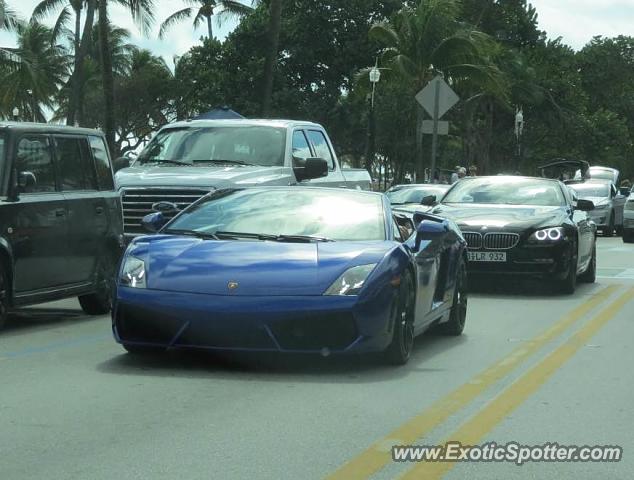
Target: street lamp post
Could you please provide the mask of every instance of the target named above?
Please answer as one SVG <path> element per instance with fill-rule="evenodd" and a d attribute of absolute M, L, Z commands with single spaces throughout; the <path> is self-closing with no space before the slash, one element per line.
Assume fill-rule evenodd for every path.
<path fill-rule="evenodd" d="M 516 158 L 516 171 L 519 170 L 519 166 L 521 158 L 522 148 L 522 138 L 524 126 L 524 121 L 523 110 L 521 107 L 516 109 L 515 122 L 515 133 L 517 145 Z"/>
<path fill-rule="evenodd" d="M 19 109 L 16 105 L 16 107 L 14 107 L 12 112 L 13 118 L 13 119 L 15 122 L 19 121 Z"/>
<path fill-rule="evenodd" d="M 378 56 L 374 67 L 370 70 L 369 75 L 370 82 L 372 83 L 372 90 L 370 103 L 370 107 L 368 129 L 368 136 L 366 154 L 366 169 L 371 175 L 372 171 L 372 163 L 375 153 L 375 138 L 376 134 L 375 115 L 375 100 L 376 84 L 380 81 L 381 73 L 378 67 Z"/>

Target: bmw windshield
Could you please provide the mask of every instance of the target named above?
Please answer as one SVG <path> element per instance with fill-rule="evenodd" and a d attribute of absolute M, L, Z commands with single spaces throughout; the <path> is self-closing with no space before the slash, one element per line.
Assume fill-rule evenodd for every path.
<path fill-rule="evenodd" d="M 273 239 L 286 240 L 292 237 L 318 240 L 345 241 L 360 241 L 385 240 L 386 236 L 382 199 L 379 194 L 364 194 L 354 191 L 337 191 L 303 188 L 281 189 L 273 188 L 221 191 L 213 194 L 192 208 L 182 213 L 169 224 L 163 233 L 192 234 L 222 239 L 226 237 L 268 240 Z"/>
<path fill-rule="evenodd" d="M 551 180 L 544 180 L 537 178 L 499 176 L 497 177 L 482 177 L 460 181 L 449 191 L 443 200 L 444 204 L 489 204 L 512 205 L 548 206 L 565 206 L 565 198 L 559 184 Z"/>
<path fill-rule="evenodd" d="M 158 163 L 196 165 L 223 164 L 269 166 L 283 166 L 286 141 L 286 129 L 276 127 L 247 125 L 247 126 L 197 127 L 170 128 L 161 130 L 141 153 L 137 160 L 137 164 Z"/>

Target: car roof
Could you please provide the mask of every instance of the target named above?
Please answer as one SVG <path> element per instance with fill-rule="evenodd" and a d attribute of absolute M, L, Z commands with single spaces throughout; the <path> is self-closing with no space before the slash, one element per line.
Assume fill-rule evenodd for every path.
<path fill-rule="evenodd" d="M 77 134 L 97 136 L 103 137 L 103 133 L 101 130 L 63 125 L 61 124 L 26 122 L 0 122 L 0 130 L 22 132 L 28 131 L 29 132 L 54 133 L 67 134 Z"/>
<path fill-rule="evenodd" d="M 488 176 L 466 177 L 462 178 L 459 182 L 470 181 L 481 179 L 498 179 L 502 182 L 505 179 L 519 179 L 530 180 L 547 181 L 560 184 L 560 180 L 544 177 L 529 176 L 511 175 L 490 175 Z"/>
<path fill-rule="evenodd" d="M 257 126 L 265 126 L 281 128 L 292 128 L 301 127 L 324 128 L 319 124 L 307 121 L 303 121 L 279 119 L 204 119 L 200 120 L 190 120 L 180 121 L 165 125 L 161 128 L 176 128 L 199 127 L 234 127 Z"/>

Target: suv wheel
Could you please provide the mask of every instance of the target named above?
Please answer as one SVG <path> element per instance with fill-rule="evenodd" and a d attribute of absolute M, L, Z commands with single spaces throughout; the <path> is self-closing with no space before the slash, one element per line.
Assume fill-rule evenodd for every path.
<path fill-rule="evenodd" d="M 6 278 L 5 271 L 0 264 L 0 330 L 5 327 L 8 314 L 9 297 L 8 286 L 9 284 Z"/>
<path fill-rule="evenodd" d="M 111 311 L 114 291 L 114 278 L 115 272 L 113 256 L 108 255 L 100 259 L 97 269 L 96 292 L 78 297 L 79 302 L 84 312 L 90 315 L 104 315 Z"/>

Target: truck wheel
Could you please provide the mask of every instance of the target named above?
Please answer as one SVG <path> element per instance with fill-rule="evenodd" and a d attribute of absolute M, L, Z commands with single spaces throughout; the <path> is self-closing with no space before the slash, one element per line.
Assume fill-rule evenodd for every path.
<path fill-rule="evenodd" d="M 622 238 L 624 243 L 634 243 L 634 232 L 627 230 L 624 229 Z"/>
<path fill-rule="evenodd" d="M 89 315 L 103 315 L 111 311 L 115 285 L 114 286 L 115 279 L 114 278 L 115 272 L 113 256 L 107 255 L 100 259 L 97 269 L 96 292 L 78 297 L 79 302 L 84 312 Z"/>

